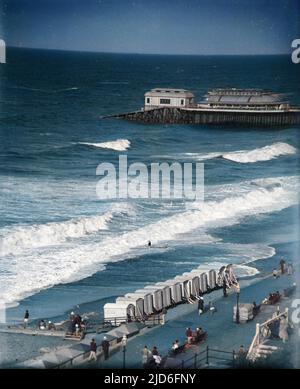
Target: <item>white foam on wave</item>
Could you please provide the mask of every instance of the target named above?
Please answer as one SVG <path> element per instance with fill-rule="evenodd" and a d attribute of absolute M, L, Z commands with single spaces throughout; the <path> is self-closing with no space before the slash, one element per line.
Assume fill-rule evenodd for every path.
<path fill-rule="evenodd" d="M 92 147 L 99 148 L 110 149 L 118 151 L 125 151 L 130 148 L 131 143 L 129 140 L 125 139 L 116 139 L 118 140 L 105 142 L 100 143 L 80 142 L 78 143 L 80 144 Z"/>
<path fill-rule="evenodd" d="M 279 142 L 264 147 L 249 151 L 245 150 L 228 153 L 223 154 L 222 157 L 229 160 L 240 163 L 253 163 L 261 161 L 267 161 L 271 160 L 280 156 L 294 154 L 297 152 L 296 148 L 286 143 Z"/>
<path fill-rule="evenodd" d="M 8 269 L 3 273 L 2 286 L 2 298 L 6 301 L 16 301 L 38 290 L 49 287 L 58 283 L 64 283 L 81 279 L 91 275 L 108 262 L 123 260 L 132 249 L 134 253 L 138 253 L 137 247 L 144 247 L 149 238 L 154 244 L 175 240 L 180 235 L 200 228 L 205 230 L 211 227 L 230 226 L 238 223 L 246 216 L 256 216 L 281 210 L 299 203 L 299 177 L 280 177 L 245 182 L 237 184 L 230 184 L 231 191 L 228 191 L 228 185 L 222 186 L 226 193 L 232 193 L 220 200 L 214 200 L 203 203 L 195 204 L 192 209 L 163 218 L 158 221 L 128 232 L 104 238 L 101 244 L 95 242 L 80 244 L 62 251 L 48 251 L 33 255 L 24 255 L 14 258 L 14 264 L 5 256 L 1 262 L 2 269 Z"/>
<path fill-rule="evenodd" d="M 27 249 L 42 247 L 59 244 L 69 239 L 84 237 L 86 235 L 95 233 L 108 228 L 108 224 L 114 216 L 125 211 L 126 207 L 116 205 L 112 210 L 100 215 L 88 217 L 82 217 L 60 222 L 52 222 L 44 224 L 37 224 L 28 226 L 16 227 L 0 230 L 0 257 L 11 254 L 18 254 Z"/>
<path fill-rule="evenodd" d="M 262 161 L 268 161 L 281 156 L 285 155 L 289 155 L 296 154 L 297 150 L 296 148 L 286 143 L 282 142 L 278 142 L 273 144 L 251 150 L 241 150 L 230 152 L 223 153 L 221 152 L 214 152 L 206 154 L 189 153 L 185 153 L 184 156 L 190 158 L 195 159 L 199 161 L 203 161 L 217 158 L 221 158 L 235 162 L 240 163 L 254 163 Z"/>

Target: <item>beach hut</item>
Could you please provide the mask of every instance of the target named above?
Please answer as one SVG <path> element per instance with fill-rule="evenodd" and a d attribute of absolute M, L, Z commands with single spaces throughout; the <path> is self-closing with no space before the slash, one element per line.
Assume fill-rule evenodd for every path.
<path fill-rule="evenodd" d="M 176 276 L 174 280 L 175 280 L 180 283 L 182 291 L 183 300 L 190 299 L 191 297 L 191 292 L 189 283 L 191 275 L 179 275 L 181 276 Z"/>
<path fill-rule="evenodd" d="M 217 287 L 217 275 L 215 270 L 213 269 L 212 269 L 208 271 L 207 275 L 208 285 L 211 291 Z"/>
<path fill-rule="evenodd" d="M 116 299 L 116 303 L 123 302 L 128 302 L 128 304 L 133 304 L 135 307 L 135 317 L 139 319 L 142 319 L 144 315 L 144 299 L 140 297 L 132 295 L 131 297 L 124 297 L 126 296 L 119 297 Z"/>
<path fill-rule="evenodd" d="M 119 325 L 122 323 L 126 322 L 128 317 L 135 317 L 135 308 L 134 304 L 130 303 L 127 301 L 119 301 L 121 302 L 112 303 L 108 303 L 104 305 L 104 322 L 109 322 L 113 325 Z"/>
<path fill-rule="evenodd" d="M 156 288 L 161 289 L 163 296 L 163 307 L 166 308 L 170 307 L 172 304 L 171 290 L 169 286 L 167 285 L 163 285 L 159 283 L 157 283 L 153 286 Z M 150 286 L 146 286 L 145 289 L 149 289 Z"/>
<path fill-rule="evenodd" d="M 177 304 L 182 302 L 183 298 L 181 284 L 175 280 L 173 279 L 162 282 L 155 284 L 164 286 L 165 285 L 169 286 L 170 290 L 171 298 L 171 304 Z"/>
<path fill-rule="evenodd" d="M 163 303 L 163 295 L 162 290 L 154 286 L 155 285 L 151 286 L 149 284 L 148 288 L 146 287 L 142 290 L 138 291 L 146 291 L 147 293 L 151 293 L 153 300 L 154 313 L 162 310 L 164 306 Z"/>
<path fill-rule="evenodd" d="M 146 315 L 150 315 L 153 314 L 154 310 L 153 301 L 153 296 L 150 292 L 146 290 L 141 289 L 139 290 L 134 291 L 136 292 L 126 294 L 125 297 L 134 297 L 134 298 L 138 297 L 143 299 L 144 301 L 144 312 Z"/>
<path fill-rule="evenodd" d="M 208 290 L 208 286 L 207 273 L 203 272 L 204 273 L 201 273 L 199 277 L 200 283 L 200 289 L 201 293 L 206 293 Z"/>
<path fill-rule="evenodd" d="M 200 280 L 198 274 L 193 271 L 189 272 L 187 272 L 182 275 L 183 276 L 188 278 L 187 288 L 188 288 L 189 297 L 195 297 L 197 298 L 200 294 Z"/>

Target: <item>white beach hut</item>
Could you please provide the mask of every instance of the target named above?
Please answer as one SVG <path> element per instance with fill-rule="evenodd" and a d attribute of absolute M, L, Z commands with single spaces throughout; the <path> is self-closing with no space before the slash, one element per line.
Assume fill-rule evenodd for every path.
<path fill-rule="evenodd" d="M 126 301 L 119 301 L 121 302 L 112 303 L 108 303 L 104 305 L 104 320 L 105 322 L 109 322 L 113 325 L 119 325 L 127 321 L 128 316 L 133 317 L 135 316 L 135 305 Z"/>
<path fill-rule="evenodd" d="M 195 297 L 197 298 L 200 294 L 200 280 L 198 274 L 191 271 L 192 272 L 187 272 L 182 275 L 188 277 L 189 281 L 188 280 L 187 286 L 190 298 L 191 297 Z"/>
<path fill-rule="evenodd" d="M 189 283 L 191 276 L 192 275 L 179 275 L 181 276 L 176 276 L 174 280 L 175 280 L 180 283 L 182 291 L 182 295 L 184 299 L 190 299 L 191 297 L 191 292 Z"/>
<path fill-rule="evenodd" d="M 134 296 L 128 297 L 122 296 L 117 298 L 116 301 L 116 303 L 122 302 L 126 302 L 129 304 L 133 304 L 135 307 L 135 318 L 140 319 L 142 319 L 144 315 L 144 299 L 140 297 L 136 296 L 132 295 Z"/>
<path fill-rule="evenodd" d="M 199 277 L 200 283 L 200 289 L 201 293 L 206 293 L 208 290 L 208 285 L 207 274 L 206 272 L 202 272 Z"/>
<path fill-rule="evenodd" d="M 143 306 L 144 312 L 146 315 L 150 315 L 153 314 L 154 310 L 153 303 L 153 297 L 151 293 L 149 291 L 145 290 L 137 290 L 137 291 L 130 293 L 126 294 L 125 297 L 134 298 L 139 298 L 143 299 Z"/>
<path fill-rule="evenodd" d="M 169 285 L 162 285 L 161 283 L 157 283 L 153 286 L 156 288 L 157 288 L 161 289 L 163 296 L 163 304 L 164 308 L 167 308 L 171 306 L 172 305 L 172 301 L 171 290 Z M 148 287 L 144 288 L 147 289 L 147 288 Z"/>
<path fill-rule="evenodd" d="M 162 290 L 154 286 L 149 286 L 147 289 L 147 287 L 142 290 L 136 291 L 137 292 L 144 291 L 148 293 L 151 293 L 153 300 L 154 313 L 162 310 L 164 306 L 163 303 L 163 295 Z"/>
<path fill-rule="evenodd" d="M 213 269 L 212 269 L 208 271 L 207 275 L 208 281 L 208 285 L 211 290 L 215 289 L 217 286 L 217 274 L 215 270 Z"/>
<path fill-rule="evenodd" d="M 171 304 L 176 304 L 181 303 L 183 299 L 182 292 L 181 284 L 175 280 L 173 279 L 162 282 L 155 284 L 158 285 L 165 285 L 169 286 L 171 294 Z"/>

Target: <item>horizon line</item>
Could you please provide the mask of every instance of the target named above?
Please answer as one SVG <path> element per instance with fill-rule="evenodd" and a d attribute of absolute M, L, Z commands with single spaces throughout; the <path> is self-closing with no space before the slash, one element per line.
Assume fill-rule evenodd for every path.
<path fill-rule="evenodd" d="M 103 54 L 114 54 L 119 55 L 117 54 L 128 55 L 140 55 L 163 56 L 287 56 L 291 54 L 289 52 L 268 54 L 264 54 L 256 53 L 257 54 L 250 53 L 238 54 L 232 53 L 224 54 L 201 54 L 191 53 L 187 54 L 181 53 L 150 53 L 130 52 L 126 52 L 100 51 L 84 50 L 66 49 L 50 48 L 34 47 L 22 47 L 18 46 L 8 45 L 7 49 L 13 48 L 11 49 L 39 50 L 50 51 L 69 52 L 80 53 Z"/>

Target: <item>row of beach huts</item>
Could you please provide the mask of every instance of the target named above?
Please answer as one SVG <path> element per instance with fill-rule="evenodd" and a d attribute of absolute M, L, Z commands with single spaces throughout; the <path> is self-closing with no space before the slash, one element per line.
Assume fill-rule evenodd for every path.
<path fill-rule="evenodd" d="M 169 280 L 152 285 L 148 285 L 124 296 L 118 297 L 114 303 L 108 303 L 104 305 L 104 322 L 116 326 L 129 321 L 143 321 L 152 316 L 160 313 L 171 307 L 184 303 L 195 303 L 204 294 L 209 293 L 217 289 L 224 288 L 228 289 L 238 283 L 234 273 L 232 263 L 226 266 L 222 266 L 219 270 L 204 268 L 202 264 L 197 268 Z"/>

